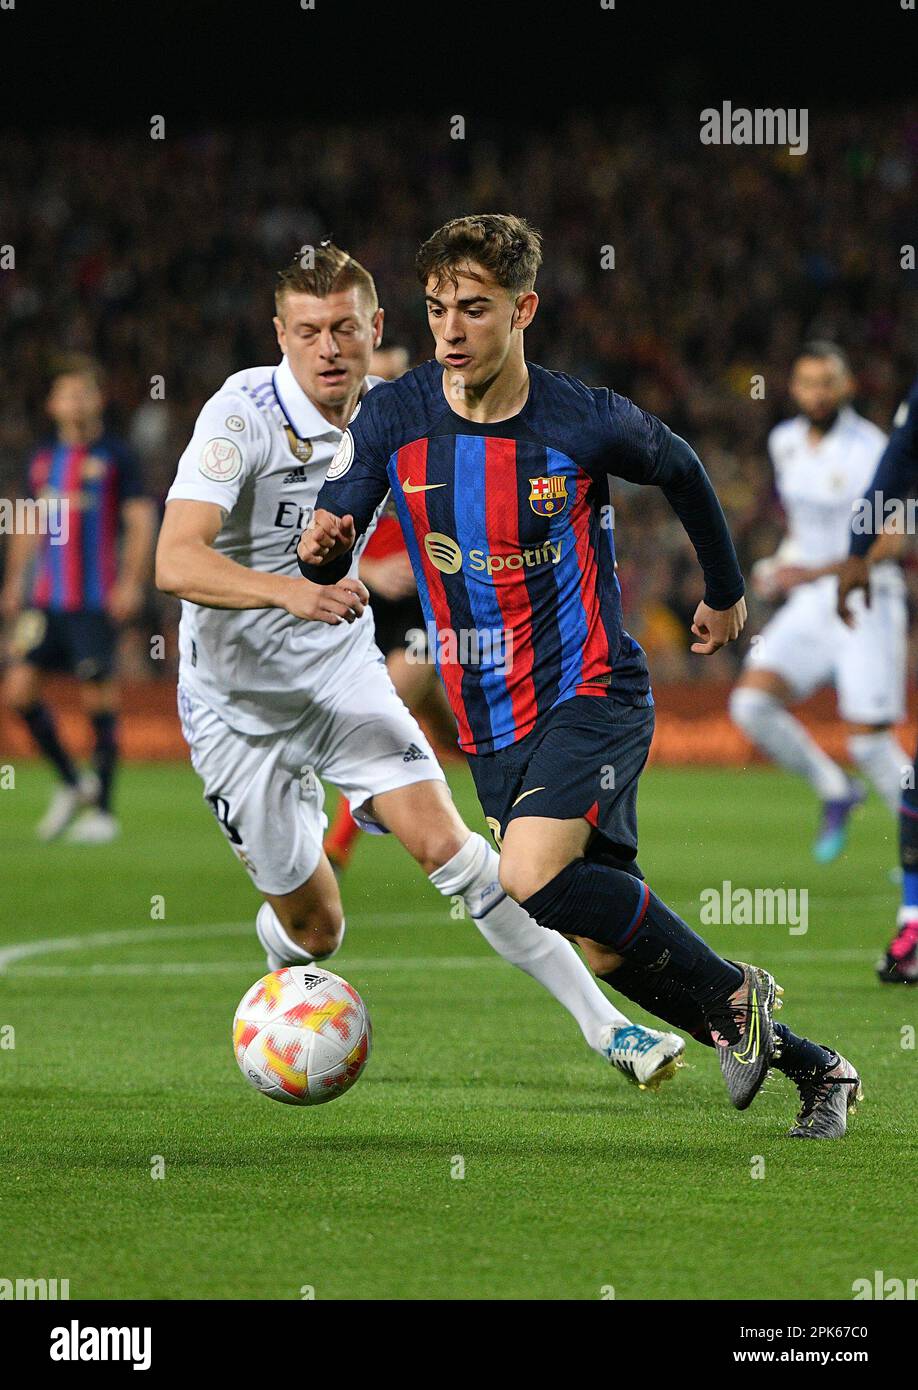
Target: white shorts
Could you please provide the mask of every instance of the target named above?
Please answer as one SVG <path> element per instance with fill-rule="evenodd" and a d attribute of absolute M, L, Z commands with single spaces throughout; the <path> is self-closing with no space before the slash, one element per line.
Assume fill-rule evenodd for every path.
<path fill-rule="evenodd" d="M 780 675 L 800 700 L 824 685 L 835 684 L 840 716 L 848 722 L 870 724 L 897 723 L 904 717 L 907 655 L 907 612 L 904 580 L 897 566 L 875 570 L 871 580 L 871 606 L 866 608 L 862 591 L 855 591 L 848 603 L 855 616 L 855 626 L 849 629 L 836 614 L 837 582 L 831 575 L 797 588 L 754 641 L 744 666 L 748 670 L 770 670 Z"/>
<path fill-rule="evenodd" d="M 384 834 L 383 828 L 360 809 L 375 795 L 423 781 L 446 781 L 432 748 L 396 692 L 381 656 L 350 671 L 349 683 L 329 692 L 327 701 L 291 728 L 267 735 L 249 735 L 234 729 L 196 696 L 180 685 L 178 693 L 179 713 L 192 764 L 204 783 L 204 794 L 233 849 L 261 892 L 279 896 L 297 888 L 313 875 L 322 855 L 323 835 L 328 823 L 324 810 L 323 777 L 343 793 L 357 822 L 366 830 Z"/>

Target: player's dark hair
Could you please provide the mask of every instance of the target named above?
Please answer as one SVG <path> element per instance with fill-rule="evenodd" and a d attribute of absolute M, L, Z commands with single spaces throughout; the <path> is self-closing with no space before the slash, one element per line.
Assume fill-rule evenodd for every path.
<path fill-rule="evenodd" d="M 514 215 L 482 214 L 453 219 L 441 227 L 420 247 L 416 257 L 417 276 L 423 287 L 433 276 L 438 288 L 446 279 L 455 287 L 459 269 L 473 262 L 488 270 L 500 286 L 515 295 L 533 289 L 542 258 L 540 233 L 524 219 Z"/>
<path fill-rule="evenodd" d="M 100 363 L 88 354 L 77 352 L 71 352 L 54 357 L 49 364 L 47 374 L 47 386 L 49 391 L 62 376 L 78 376 L 90 379 L 100 391 L 105 389 L 105 373 Z"/>
<path fill-rule="evenodd" d="M 375 282 L 369 272 L 347 252 L 337 247 L 329 240 L 325 240 L 318 247 L 302 246 L 288 266 L 278 272 L 275 290 L 275 303 L 278 316 L 282 316 L 282 305 L 284 297 L 288 292 L 309 294 L 318 298 L 324 298 L 333 293 L 355 287 L 362 293 L 374 314 L 379 306 Z"/>
<path fill-rule="evenodd" d="M 846 372 L 851 372 L 850 362 L 845 350 L 829 339 L 812 339 L 803 344 L 794 359 L 794 366 L 803 358 L 813 358 L 824 361 L 834 359 L 840 363 Z"/>

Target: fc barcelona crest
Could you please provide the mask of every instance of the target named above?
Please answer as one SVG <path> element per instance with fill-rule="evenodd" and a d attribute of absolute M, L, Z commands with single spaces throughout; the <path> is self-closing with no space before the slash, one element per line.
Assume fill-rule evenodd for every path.
<path fill-rule="evenodd" d="M 290 426 L 285 424 L 284 428 L 290 450 L 299 461 L 304 464 L 309 461 L 313 453 L 312 441 L 298 438 Z"/>
<path fill-rule="evenodd" d="M 566 476 L 562 474 L 530 478 L 530 487 L 529 502 L 533 511 L 539 516 L 553 516 L 564 510 L 568 500 Z"/>

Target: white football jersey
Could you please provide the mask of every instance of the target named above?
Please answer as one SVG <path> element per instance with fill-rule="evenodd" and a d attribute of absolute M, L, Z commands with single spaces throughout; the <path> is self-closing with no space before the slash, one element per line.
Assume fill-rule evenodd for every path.
<path fill-rule="evenodd" d="M 182 455 L 167 498 L 217 503 L 226 515 L 213 549 L 248 568 L 299 577 L 295 547 L 313 512 L 317 496 L 344 432 L 326 420 L 300 388 L 285 356 L 280 365 L 255 367 L 232 375 L 201 410 L 190 442 Z M 180 628 L 180 681 L 238 731 L 259 735 L 289 728 L 304 715 L 313 694 L 324 693 L 365 662 L 375 634 L 370 608 L 352 624 L 329 625 L 299 619 L 279 608 L 243 610 L 209 608 L 183 600 Z M 349 574 L 356 576 L 359 557 L 373 527 L 357 545 Z M 368 376 L 362 395 L 381 379 Z"/>
<path fill-rule="evenodd" d="M 788 539 L 802 564 L 813 568 L 843 560 L 848 554 L 854 503 L 866 494 L 886 443 L 886 434 L 847 405 L 841 409 L 833 426 L 814 447 L 807 441 L 808 421 L 802 415 L 778 424 L 769 434 L 768 447 L 776 478 L 777 489 L 788 519 Z"/>

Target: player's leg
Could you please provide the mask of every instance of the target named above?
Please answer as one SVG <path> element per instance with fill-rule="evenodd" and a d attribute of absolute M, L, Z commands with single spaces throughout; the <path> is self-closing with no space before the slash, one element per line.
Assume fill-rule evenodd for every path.
<path fill-rule="evenodd" d="M 358 823 L 371 832 L 386 829 L 398 837 L 444 897 L 460 896 L 480 932 L 496 952 L 539 982 L 573 1015 L 590 1047 L 601 1052 L 603 1030 L 628 1023 L 597 985 L 569 942 L 542 930 L 498 885 L 498 857 L 482 836 L 470 831 L 455 809 L 442 772 L 429 743 L 401 701 L 381 663 L 371 663 L 331 697 L 323 715 L 324 726 L 313 730 L 318 771 L 346 794 Z M 647 1085 L 661 1081 L 648 1073 Z"/>
<path fill-rule="evenodd" d="M 293 890 L 285 894 L 263 893 L 265 901 L 256 917 L 256 927 L 259 938 L 266 950 L 271 968 L 276 969 L 285 964 L 305 963 L 327 960 L 341 947 L 346 923 L 336 878 L 329 860 L 323 853 L 310 877 Z"/>
<path fill-rule="evenodd" d="M 733 721 L 770 760 L 807 781 L 822 802 L 820 825 L 813 853 L 821 863 L 836 858 L 845 845 L 849 815 L 863 798 L 864 792 L 819 746 L 800 721 L 786 707 L 832 676 L 818 642 L 809 643 L 797 636 L 797 626 L 777 628 L 767 647 L 753 651 L 729 699 L 729 712 Z M 791 634 L 794 638 L 793 659 L 789 650 Z M 768 641 L 769 625 L 762 636 L 763 643 Z"/>
<path fill-rule="evenodd" d="M 841 717 L 847 722 L 849 755 L 867 780 L 871 782 L 894 815 L 898 813 L 905 771 L 910 765 L 908 756 L 896 738 L 892 727 L 904 718 L 907 652 L 907 614 L 901 574 L 871 579 L 871 602 L 868 608 L 860 591 L 851 599 L 856 624 L 851 629 L 836 618 L 837 662 L 835 678 Z"/>
<path fill-rule="evenodd" d="M 229 844 L 264 899 L 256 918 L 256 931 L 271 968 L 328 958 L 340 946 L 345 926 L 338 884 L 322 849 L 324 789 L 305 759 L 303 729 L 280 731 L 277 735 L 249 736 L 229 727 L 220 717 L 182 687 L 178 693 L 182 732 L 190 748 L 192 764 L 204 784 L 204 798 Z"/>
<path fill-rule="evenodd" d="M 112 796 L 118 760 L 118 724 L 119 690 L 114 673 L 118 636 L 117 629 L 105 613 L 88 612 L 70 615 L 69 630 L 69 664 L 80 684 L 82 708 L 93 731 L 92 769 L 96 784 L 95 804 L 76 821 L 67 838 L 72 842 L 88 844 L 108 843 L 119 834 L 119 825 L 112 811 Z"/>
<path fill-rule="evenodd" d="M 575 1018 L 587 1043 L 639 1085 L 655 1089 L 674 1074 L 674 1063 L 682 1050 L 674 1036 L 633 1025 L 600 990 L 568 940 L 539 926 L 518 903 L 506 894 L 499 884 L 499 857 L 481 836 L 469 830 L 455 810 L 444 782 L 416 783 L 375 797 L 370 804 L 375 817 L 400 839 L 444 897 L 459 896 L 482 935 L 497 953 L 541 983 Z"/>
<path fill-rule="evenodd" d="M 899 846 L 902 871 L 902 901 L 897 915 L 896 934 L 888 946 L 885 957 L 878 962 L 876 969 L 881 983 L 918 985 L 918 749 L 914 761 L 906 770 L 899 809 Z"/>
<path fill-rule="evenodd" d="M 598 908 L 604 917 L 602 954 L 587 945 L 586 954 L 600 978 L 631 1001 L 705 1045 L 716 1046 L 730 1094 L 738 1108 L 746 1108 L 772 1066 L 792 1079 L 800 1094 L 800 1111 L 790 1135 L 802 1138 L 840 1138 L 846 1131 L 847 1115 L 861 1097 L 860 1078 L 847 1060 L 834 1050 L 798 1036 L 786 1025 L 771 1021 L 775 987 L 768 973 L 745 963 L 722 960 L 651 892 L 640 876 L 581 858 L 570 861 L 549 884 L 539 887 L 522 903 L 530 912 L 563 921 L 564 909 L 557 902 L 557 891 L 572 892 L 575 907 L 568 920 L 588 920 L 590 908 Z M 555 869 L 567 850 L 587 851 L 591 832 L 570 822 L 537 822 L 531 817 L 512 822 L 507 837 L 510 848 L 508 879 L 511 883 L 515 864 L 514 843 L 526 844 L 530 856 L 547 855 L 550 866 Z M 627 925 L 637 924 L 636 934 L 608 937 L 608 920 L 624 922 L 631 906 L 621 888 L 627 878 L 636 892 Z M 518 883 L 519 892 L 539 882 L 537 877 L 526 883 L 525 876 Z M 734 973 L 734 982 L 722 983 L 725 967 Z"/>
<path fill-rule="evenodd" d="M 82 777 L 60 737 L 53 712 L 42 697 L 45 671 L 62 669 L 65 660 L 59 638 L 57 616 L 32 611 L 22 615 L 14 639 L 14 646 L 18 653 L 5 674 L 3 685 L 3 699 L 5 706 L 22 720 L 41 755 L 53 768 L 59 781 L 45 814 L 35 830 L 39 838 L 47 841 L 58 837 L 91 800 L 95 790 L 94 780 Z"/>
<path fill-rule="evenodd" d="M 557 707 L 544 719 L 520 789 L 506 814 L 500 876 L 502 885 L 538 922 L 561 933 L 585 936 L 619 956 L 638 971 L 677 982 L 700 1011 L 718 1046 L 719 1061 L 733 1102 L 741 1109 L 750 1103 L 766 1074 L 772 1048 L 771 1014 L 777 987 L 765 970 L 737 965 L 720 957 L 637 876 L 619 865 L 634 862 L 637 846 L 636 804 L 638 779 L 648 755 L 653 729 L 653 709 L 578 696 Z M 476 758 L 470 759 L 481 796 L 487 760 Z M 597 852 L 597 831 L 609 853 Z"/>

